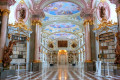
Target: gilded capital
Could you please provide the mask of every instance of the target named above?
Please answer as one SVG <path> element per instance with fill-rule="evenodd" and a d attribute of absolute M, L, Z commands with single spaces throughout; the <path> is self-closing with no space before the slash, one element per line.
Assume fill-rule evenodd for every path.
<path fill-rule="evenodd" d="M 8 9 L 3 9 L 1 10 L 3 14 L 3 16 L 8 16 L 10 12 Z"/>
<path fill-rule="evenodd" d="M 32 20 L 32 24 L 30 25 L 34 26 L 39 25 L 40 28 L 42 26 L 42 24 L 40 20 Z"/>
<path fill-rule="evenodd" d="M 40 63 L 42 61 L 38 60 L 34 60 L 34 63 Z"/>
<path fill-rule="evenodd" d="M 83 25 L 86 26 L 87 24 L 92 25 L 93 25 L 93 20 L 91 19 L 88 19 L 84 20 L 84 21 Z"/>
<path fill-rule="evenodd" d="M 84 62 L 88 63 L 92 63 L 92 61 L 91 60 L 87 60 Z"/>

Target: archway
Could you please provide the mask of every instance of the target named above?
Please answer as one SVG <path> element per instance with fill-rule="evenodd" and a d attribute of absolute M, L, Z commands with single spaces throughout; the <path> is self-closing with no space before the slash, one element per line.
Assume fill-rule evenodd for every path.
<path fill-rule="evenodd" d="M 66 50 L 59 50 L 58 55 L 58 65 L 66 65 L 68 62 L 68 55 Z"/>

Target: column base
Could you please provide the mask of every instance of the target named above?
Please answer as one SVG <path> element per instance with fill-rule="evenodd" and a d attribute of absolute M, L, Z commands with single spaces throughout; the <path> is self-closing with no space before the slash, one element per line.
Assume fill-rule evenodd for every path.
<path fill-rule="evenodd" d="M 32 70 L 35 71 L 41 71 L 42 69 L 42 62 L 33 62 L 33 66 Z"/>
<path fill-rule="evenodd" d="M 84 64 L 84 70 L 87 71 L 95 71 L 96 70 L 95 65 L 95 63 L 90 61 L 86 62 Z"/>

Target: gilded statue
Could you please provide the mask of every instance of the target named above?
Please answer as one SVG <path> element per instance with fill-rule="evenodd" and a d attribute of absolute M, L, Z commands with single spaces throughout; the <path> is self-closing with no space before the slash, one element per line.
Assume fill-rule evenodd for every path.
<path fill-rule="evenodd" d="M 20 17 L 20 19 L 25 19 L 26 10 L 23 8 L 22 7 L 19 11 Z"/>
<path fill-rule="evenodd" d="M 16 42 L 14 41 L 10 41 L 8 47 L 6 46 L 4 47 L 3 58 L 2 63 L 3 61 L 3 67 L 5 68 L 9 68 L 10 64 L 10 62 L 13 60 L 9 57 L 13 54 L 12 50 L 13 51 L 12 47 L 13 49 L 13 45 L 16 45 Z"/>
<path fill-rule="evenodd" d="M 106 12 L 106 8 L 105 10 L 104 6 L 100 6 L 102 7 L 99 7 L 100 15 L 101 18 L 105 18 Z"/>

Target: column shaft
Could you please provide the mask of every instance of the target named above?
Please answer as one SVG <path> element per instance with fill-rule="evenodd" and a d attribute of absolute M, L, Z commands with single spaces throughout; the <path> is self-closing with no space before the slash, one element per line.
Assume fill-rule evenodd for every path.
<path fill-rule="evenodd" d="M 39 27 L 40 26 L 36 25 L 35 32 L 35 57 L 34 62 L 40 62 L 39 57 L 40 56 L 39 53 Z"/>
<path fill-rule="evenodd" d="M 7 28 L 7 24 L 8 20 L 7 22 L 8 18 L 8 14 L 5 10 L 4 12 L 3 10 L 2 21 L 1 33 L 0 38 L 1 36 L 0 40 L 1 38 L 0 43 L 0 64 L 2 61 L 3 53 L 6 41 Z"/>
<path fill-rule="evenodd" d="M 86 58 L 85 62 L 91 62 L 91 49 L 90 36 L 90 28 L 89 23 L 87 23 L 85 29 L 85 46 Z"/>

